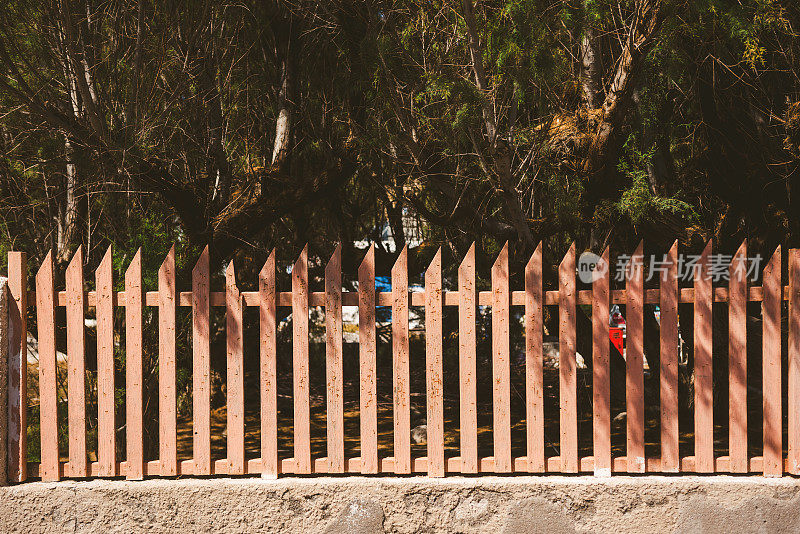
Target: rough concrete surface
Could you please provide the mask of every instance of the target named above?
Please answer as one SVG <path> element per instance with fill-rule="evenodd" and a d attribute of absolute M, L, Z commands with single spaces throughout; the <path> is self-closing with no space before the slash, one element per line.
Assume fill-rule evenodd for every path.
<path fill-rule="evenodd" d="M 354 534 L 381 532 L 498 532 L 517 533 L 630 532 L 747 533 L 800 532 L 800 479 L 767 479 L 760 477 L 630 477 L 618 476 L 601 480 L 590 477 L 486 477 L 449 477 L 444 479 L 343 477 L 313 478 L 282 478 L 272 481 L 248 478 L 123 481 L 71 481 L 55 483 L 36 482 L 0 488 L 0 532 L 101 532 L 106 533 L 157 532 L 320 532 Z"/>

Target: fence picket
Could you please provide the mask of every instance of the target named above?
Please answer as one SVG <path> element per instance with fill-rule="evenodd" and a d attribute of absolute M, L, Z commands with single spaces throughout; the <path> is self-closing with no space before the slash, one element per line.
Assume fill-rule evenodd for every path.
<path fill-rule="evenodd" d="M 345 469 L 344 444 L 344 424 L 343 419 L 344 407 L 343 400 L 344 396 L 343 383 L 343 334 L 342 311 L 342 272 L 341 243 L 336 248 L 325 270 L 325 301 L 327 412 L 327 455 L 329 472 L 342 473 Z"/>
<path fill-rule="evenodd" d="M 308 358 L 309 354 L 308 325 L 309 301 L 308 272 L 308 247 L 306 244 L 292 270 L 291 276 L 292 284 L 293 359 L 294 411 L 294 458 L 296 465 L 297 473 L 306 474 L 311 472 L 310 431 L 310 395 Z"/>
<path fill-rule="evenodd" d="M 641 241 L 631 258 L 628 266 L 626 316 L 626 386 L 627 436 L 626 459 L 627 471 L 633 473 L 643 473 L 645 469 L 644 446 L 644 368 L 643 347 L 644 333 L 643 329 L 644 311 L 644 285 L 643 244 Z"/>
<path fill-rule="evenodd" d="M 210 416 L 210 395 L 211 391 L 210 374 L 210 278 L 209 249 L 207 245 L 202 252 L 192 272 L 192 330 L 193 352 L 193 457 L 196 474 L 209 476 L 212 472 Z"/>
<path fill-rule="evenodd" d="M 69 465 L 71 476 L 84 477 L 89 476 L 86 446 L 85 369 L 85 308 L 82 249 L 80 245 L 68 265 L 65 276 L 66 280 L 67 303 L 66 310 L 67 333 L 68 401 Z"/>
<path fill-rule="evenodd" d="M 713 426 L 713 395 L 712 350 L 712 313 L 713 293 L 710 275 L 710 257 L 713 243 L 709 241 L 696 264 L 698 268 L 695 272 L 694 333 L 694 367 L 695 379 L 694 383 L 695 403 L 695 468 L 697 472 L 709 473 L 714 471 Z"/>
<path fill-rule="evenodd" d="M 512 472 L 511 443 L 510 389 L 510 333 L 509 328 L 510 316 L 509 261 L 508 243 L 506 242 L 493 265 L 491 273 L 492 283 L 492 336 L 493 358 L 492 380 L 493 386 L 493 430 L 495 471 L 500 472 Z"/>
<path fill-rule="evenodd" d="M 116 476 L 115 374 L 114 353 L 114 305 L 115 295 L 113 289 L 112 250 L 110 245 L 96 273 L 96 310 L 97 332 L 97 386 L 98 408 L 98 450 L 99 476 L 111 477 Z"/>
<path fill-rule="evenodd" d="M 565 473 L 578 473 L 578 438 L 576 362 L 576 320 L 575 244 L 573 243 L 560 264 L 558 272 L 559 280 L 559 385 L 560 407 L 560 459 L 561 471 Z"/>
<path fill-rule="evenodd" d="M 729 445 L 730 471 L 736 473 L 748 473 L 747 426 L 747 328 L 746 320 L 747 284 L 746 274 L 747 244 L 745 240 L 731 259 L 729 290 L 729 410 Z"/>
<path fill-rule="evenodd" d="M 540 242 L 525 267 L 525 329 L 526 351 L 526 427 L 528 472 L 545 472 L 544 425 L 543 341 L 543 323 L 542 246 Z"/>
<path fill-rule="evenodd" d="M 477 400 L 476 386 L 477 382 L 477 367 L 476 350 L 477 346 L 476 325 L 476 314 L 475 246 L 473 242 L 458 269 L 459 299 L 459 362 L 460 408 L 459 428 L 460 444 L 461 473 L 478 473 Z"/>
<path fill-rule="evenodd" d="M 426 387 L 427 409 L 427 460 L 428 476 L 441 477 L 445 474 L 443 406 L 443 344 L 442 315 L 443 307 L 441 261 L 441 250 L 439 248 L 425 272 L 425 311 L 426 341 Z"/>
<path fill-rule="evenodd" d="M 360 419 L 361 473 L 378 473 L 377 424 L 376 330 L 375 315 L 375 272 L 374 247 L 371 245 L 358 270 L 359 319 L 360 393 Z"/>
<path fill-rule="evenodd" d="M 276 309 L 276 266 L 275 251 L 273 250 L 259 273 L 260 377 L 260 388 L 261 392 L 260 405 L 262 478 L 275 478 L 278 474 L 277 411 L 277 338 Z"/>
<path fill-rule="evenodd" d="M 8 286 L 9 290 L 8 307 L 8 329 L 9 339 L 8 362 L 8 435 L 7 448 L 8 466 L 7 477 L 10 482 L 24 482 L 27 478 L 27 365 L 27 309 L 28 305 L 27 284 L 27 253 L 10 250 L 8 254 Z"/>
<path fill-rule="evenodd" d="M 800 474 L 800 249 L 791 249 L 789 257 L 788 271 L 789 275 L 789 311 L 788 334 L 788 463 L 788 472 L 795 475 Z"/>
<path fill-rule="evenodd" d="M 141 480 L 144 474 L 143 402 L 142 308 L 143 304 L 143 296 L 141 280 L 141 249 L 138 249 L 125 274 L 126 382 L 126 455 L 127 463 L 126 478 L 130 480 Z"/>
<path fill-rule="evenodd" d="M 392 297 L 392 327 L 393 361 L 394 444 L 395 473 L 411 474 L 410 425 L 410 365 L 409 320 L 408 269 L 408 253 L 406 245 L 401 251 L 391 271 Z"/>
<path fill-rule="evenodd" d="M 779 246 L 766 266 L 763 275 L 764 299 L 762 303 L 763 333 L 762 341 L 763 345 L 762 354 L 763 368 L 762 372 L 763 382 L 763 468 L 765 476 L 778 477 L 782 475 L 783 469 L 782 441 L 781 358 L 781 300 L 782 296 L 781 277 L 781 247 Z"/>
<path fill-rule="evenodd" d="M 175 342 L 176 306 L 175 262 L 175 248 L 173 244 L 158 272 L 159 357 L 158 361 L 159 391 L 159 445 L 161 476 L 177 476 L 177 464 L 176 369 Z"/>
<path fill-rule="evenodd" d="M 667 255 L 665 269 L 661 271 L 660 290 L 660 411 L 661 437 L 661 471 L 666 472 L 678 472 L 680 467 L 679 447 L 678 388 L 679 341 L 678 320 L 678 303 L 679 297 L 678 274 L 678 243 L 676 239 Z"/>
<path fill-rule="evenodd" d="M 244 384 L 243 325 L 243 308 L 241 294 L 236 284 L 234 264 L 231 260 L 226 270 L 226 335 L 227 369 L 227 456 L 229 467 L 229 475 L 245 474 L 245 448 L 244 439 L 245 435 Z"/>
<path fill-rule="evenodd" d="M 55 299 L 52 252 L 49 250 L 36 275 L 36 309 L 39 362 L 40 416 L 40 461 L 39 475 L 43 482 L 58 481 L 60 477 L 58 435 L 56 363 Z"/>
<path fill-rule="evenodd" d="M 609 249 L 607 246 L 602 255 L 598 270 L 602 274 L 594 280 L 592 285 L 593 297 L 592 322 L 593 354 L 593 445 L 594 475 L 599 476 L 610 476 L 612 463 L 611 450 L 610 387 L 610 342 L 609 338 L 610 288 L 610 274 Z"/>

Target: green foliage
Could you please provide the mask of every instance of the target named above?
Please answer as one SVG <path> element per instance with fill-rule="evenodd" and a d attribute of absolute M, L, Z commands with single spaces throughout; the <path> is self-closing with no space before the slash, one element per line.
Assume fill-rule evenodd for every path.
<path fill-rule="evenodd" d="M 619 162 L 619 170 L 629 180 L 629 184 L 623 191 L 618 200 L 614 201 L 601 203 L 596 212 L 596 217 L 610 226 L 619 223 L 620 219 L 625 220 L 635 227 L 647 219 L 658 219 L 658 214 L 667 213 L 678 215 L 688 223 L 695 221 L 696 215 L 690 204 L 680 198 L 681 193 L 677 192 L 674 196 L 664 197 L 655 194 L 648 179 L 647 166 L 652 163 L 654 147 L 645 152 L 636 149 L 636 136 L 630 136 L 624 147 L 624 155 Z"/>

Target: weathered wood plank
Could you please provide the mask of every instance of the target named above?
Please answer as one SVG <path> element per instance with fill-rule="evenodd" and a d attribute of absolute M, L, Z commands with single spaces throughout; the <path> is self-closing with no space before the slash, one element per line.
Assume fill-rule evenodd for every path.
<path fill-rule="evenodd" d="M 764 299 L 762 303 L 763 334 L 762 338 L 763 416 L 763 453 L 764 475 L 770 477 L 780 477 L 783 472 L 782 439 L 781 356 L 781 247 L 779 246 L 766 266 L 763 275 Z"/>
<path fill-rule="evenodd" d="M 443 337 L 442 314 L 443 308 L 441 262 L 441 249 L 439 249 L 425 272 L 426 376 L 427 422 L 427 451 L 428 475 L 434 477 L 442 477 L 445 473 L 444 438 L 443 389 Z"/>
<path fill-rule="evenodd" d="M 40 431 L 41 464 L 38 474 L 44 482 L 57 481 L 60 477 L 59 463 L 57 407 L 58 401 L 56 373 L 55 297 L 52 252 L 48 252 L 36 275 L 36 309 L 39 362 Z"/>
<path fill-rule="evenodd" d="M 27 478 L 27 309 L 28 305 L 27 282 L 27 253 L 11 250 L 8 254 L 8 286 L 9 290 L 8 309 L 8 338 L 9 342 L 8 357 L 8 431 L 7 450 L 8 464 L 7 477 L 10 482 L 24 482 Z"/>
<path fill-rule="evenodd" d="M 234 264 L 231 260 L 226 270 L 226 336 L 227 370 L 227 457 L 229 465 L 230 474 L 245 474 L 245 446 L 244 442 L 245 432 L 243 332 L 243 308 L 241 295 L 236 283 Z"/>
<path fill-rule="evenodd" d="M 196 473 L 200 475 L 211 475 L 211 441 L 210 418 L 211 373 L 210 364 L 210 280 L 209 249 L 206 245 L 192 271 L 192 331 L 193 353 L 193 456 Z"/>
<path fill-rule="evenodd" d="M 377 353 L 375 314 L 375 271 L 374 246 L 370 247 L 358 270 L 359 315 L 360 403 L 360 431 L 361 463 L 362 473 L 378 473 L 377 420 L 377 386 L 376 351 Z"/>
<path fill-rule="evenodd" d="M 159 441 L 161 472 L 162 476 L 177 476 L 177 431 L 176 370 L 176 341 L 175 337 L 176 317 L 175 249 L 174 244 L 170 249 L 158 272 L 159 355 L 158 359 L 159 393 Z"/>
<path fill-rule="evenodd" d="M 729 301 L 729 287 L 713 287 L 713 302 L 725 303 Z M 679 303 L 693 304 L 694 300 L 694 287 L 685 287 L 679 289 Z M 257 291 L 242 291 L 244 306 L 259 306 L 259 296 Z M 559 292 L 555 290 L 543 291 L 543 303 L 548 306 L 557 306 L 559 302 Z M 576 305 L 592 305 L 592 290 L 576 291 Z M 763 301 L 763 288 L 759 286 L 748 287 L 748 302 L 759 302 Z M 660 289 L 645 289 L 645 304 L 660 304 Z M 458 291 L 443 291 L 443 306 L 458 306 Z M 309 292 L 309 305 L 314 306 L 324 306 L 325 291 Z M 392 292 L 378 292 L 376 296 L 376 306 L 392 306 Z M 511 291 L 511 306 L 525 306 L 525 290 Z M 291 307 L 292 296 L 290 291 L 276 293 L 277 306 Z M 342 297 L 343 306 L 358 306 L 358 292 L 343 292 Z M 627 302 L 624 289 L 613 289 L 611 293 L 611 303 L 623 305 Z M 424 292 L 411 291 L 409 295 L 409 305 L 424 307 Z M 211 291 L 211 306 L 225 307 L 225 293 L 220 291 Z M 478 291 L 477 302 L 479 306 L 490 306 L 492 298 L 491 291 Z M 177 295 L 179 307 L 191 307 L 191 291 L 182 291 Z M 158 306 L 158 292 L 149 290 L 145 295 L 145 305 L 150 306 Z M 66 291 L 56 292 L 58 306 L 66 306 Z M 96 296 L 94 291 L 88 291 L 85 296 L 89 307 L 94 305 Z M 117 306 L 125 306 L 125 292 L 117 292 Z M 29 306 L 34 306 L 31 302 L 35 297 L 35 291 L 28 294 Z M 788 291 L 788 285 L 783 288 Z"/>
<path fill-rule="evenodd" d="M 142 345 L 143 319 L 142 315 L 143 297 L 141 278 L 141 249 L 138 249 L 125 274 L 125 282 L 126 304 L 125 308 L 126 376 L 126 449 L 127 465 L 126 478 L 130 480 L 141 480 L 144 476 L 143 399 L 143 360 Z"/>
<path fill-rule="evenodd" d="M 576 308 L 575 295 L 576 291 L 575 272 L 575 244 L 573 243 L 560 264 L 558 272 L 559 281 L 559 374 L 560 416 L 560 452 L 561 470 L 565 473 L 578 473 L 578 438 L 576 362 Z"/>
<path fill-rule="evenodd" d="M 680 465 L 679 449 L 678 376 L 679 352 L 678 307 L 678 243 L 676 239 L 666 257 L 667 264 L 660 274 L 660 396 L 661 446 L 661 471 L 666 472 L 678 472 Z"/>
<path fill-rule="evenodd" d="M 493 300 L 492 305 L 492 333 L 493 365 L 492 369 L 493 397 L 493 434 L 495 466 L 498 472 L 511 472 L 513 468 L 511 458 L 510 380 L 510 303 L 508 242 L 501 250 L 491 270 Z"/>
<path fill-rule="evenodd" d="M 530 472 L 545 472 L 544 413 L 543 347 L 543 318 L 544 310 L 543 303 L 542 264 L 542 246 L 540 242 L 525 267 L 525 329 L 526 351 L 526 409 L 527 467 Z"/>
<path fill-rule="evenodd" d="M 729 364 L 729 445 L 730 468 L 731 472 L 744 473 L 748 472 L 747 415 L 747 326 L 746 322 L 747 288 L 747 245 L 745 240 L 732 258 L 730 269 L 729 292 L 730 303 L 729 308 L 729 348 L 728 352 Z"/>
<path fill-rule="evenodd" d="M 392 332 L 393 354 L 394 449 L 395 472 L 403 474 L 411 473 L 411 459 L 410 438 L 411 428 L 410 405 L 410 354 L 409 331 L 408 257 L 407 246 L 400 253 L 391 271 L 392 295 Z"/>
<path fill-rule="evenodd" d="M 593 297 L 592 322 L 593 354 L 593 441 L 594 475 L 599 476 L 611 476 L 611 429 L 610 406 L 610 342 L 609 337 L 610 289 L 610 276 L 609 247 L 603 252 L 597 271 L 599 275 L 592 283 Z"/>
<path fill-rule="evenodd" d="M 695 338 L 694 343 L 695 357 L 694 366 L 695 382 L 695 459 L 697 472 L 705 473 L 714 472 L 713 426 L 713 385 L 712 352 L 712 311 L 713 295 L 709 267 L 713 242 L 709 241 L 697 262 L 698 268 L 695 272 L 694 333 Z"/>
<path fill-rule="evenodd" d="M 69 460 L 74 477 L 88 477 L 86 441 L 86 427 L 85 382 L 86 378 L 85 355 L 85 310 L 82 249 L 80 245 L 68 265 L 65 276 L 67 296 L 66 316 L 67 326 L 68 408 Z"/>
<path fill-rule="evenodd" d="M 789 283 L 789 290 L 788 361 L 788 472 L 795 475 L 800 474 L 800 249 L 791 249 L 788 263 Z"/>
<path fill-rule="evenodd" d="M 459 267 L 458 273 L 459 295 L 459 371 L 460 411 L 459 426 L 461 469 L 463 473 L 478 473 L 477 394 L 477 368 L 476 301 L 475 244 L 473 243 Z"/>
<path fill-rule="evenodd" d="M 626 372 L 627 448 L 626 456 L 628 473 L 643 473 L 645 469 L 644 450 L 644 360 L 643 352 L 644 286 L 643 245 L 641 241 L 630 259 L 628 267 L 626 317 L 627 332 L 626 341 Z"/>
<path fill-rule="evenodd" d="M 112 256 L 112 249 L 110 245 L 96 273 L 96 290 L 97 294 L 96 309 L 97 331 L 97 378 L 98 412 L 98 461 L 100 468 L 100 477 L 116 477 L 116 436 L 114 338 L 114 302 Z"/>
<path fill-rule="evenodd" d="M 345 469 L 344 442 L 344 424 L 343 415 L 344 411 L 343 352 L 342 285 L 342 272 L 341 243 L 336 248 L 325 270 L 325 291 L 326 295 L 325 306 L 326 341 L 327 443 L 327 455 L 330 472 L 343 473 Z"/>
<path fill-rule="evenodd" d="M 276 478 L 279 470 L 277 431 L 277 348 L 276 295 L 276 266 L 275 251 L 273 250 L 259 273 L 259 290 L 260 386 L 261 457 L 263 478 Z"/>
<path fill-rule="evenodd" d="M 292 270 L 291 278 L 292 282 L 293 361 L 294 411 L 294 456 L 298 469 L 298 473 L 311 473 L 310 430 L 309 348 L 308 329 L 309 315 L 308 258 L 307 244 L 302 251 Z"/>

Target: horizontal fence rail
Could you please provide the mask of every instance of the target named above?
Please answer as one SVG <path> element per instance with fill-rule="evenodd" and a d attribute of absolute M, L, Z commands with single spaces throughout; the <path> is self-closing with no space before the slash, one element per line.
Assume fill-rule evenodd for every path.
<path fill-rule="evenodd" d="M 555 271 L 557 290 L 544 290 L 541 244 L 523 269 L 524 290 L 512 290 L 507 243 L 491 267 L 489 291 L 478 291 L 474 244 L 458 266 L 454 291 L 444 290 L 440 249 L 424 273 L 424 291 L 409 291 L 408 250 L 401 250 L 391 271 L 391 291 L 376 291 L 375 250 L 370 249 L 357 270 L 358 291 L 342 291 L 342 249 L 338 246 L 324 269 L 324 291 L 310 291 L 308 249 L 304 248 L 291 269 L 291 291 L 278 291 L 276 255 L 273 250 L 258 275 L 258 291 L 239 291 L 232 262 L 225 269 L 225 291 L 212 291 L 208 248 L 203 250 L 191 274 L 191 291 L 177 291 L 174 246 L 157 272 L 157 291 L 143 291 L 141 252 L 137 252 L 124 274 L 124 291 L 115 291 L 110 247 L 94 274 L 96 290 L 84 291 L 83 253 L 79 248 L 66 269 L 64 290 L 56 290 L 53 258 L 49 253 L 37 270 L 34 290 L 26 288 L 26 254 L 9 252 L 9 316 L 11 339 L 9 384 L 9 472 L 11 480 L 110 477 L 141 479 L 146 476 L 357 473 L 424 473 L 438 477 L 450 473 L 631 473 L 762 473 L 766 476 L 800 475 L 800 250 L 788 253 L 788 285 L 783 285 L 780 247 L 764 267 L 762 286 L 750 287 L 743 269 L 732 270 L 728 287 L 714 287 L 709 278 L 711 242 L 699 257 L 693 287 L 678 287 L 678 248 L 675 242 L 658 277 L 658 288 L 644 288 L 641 245 L 632 253 L 625 289 L 612 289 L 609 269 L 581 291 L 576 280 L 576 250 L 573 244 Z M 179 459 L 177 398 L 176 313 L 182 307 L 191 307 L 191 459 Z M 326 457 L 312 457 L 309 307 L 323 308 Z M 358 457 L 346 457 L 343 306 L 358 306 Z M 412 307 L 424 308 L 425 455 L 412 454 L 410 344 L 409 314 Z M 211 324 L 214 307 L 225 309 L 225 458 L 212 458 Z M 681 454 L 679 443 L 679 304 L 692 305 L 693 353 L 692 435 L 693 454 Z M 648 372 L 657 376 L 659 456 L 645 455 L 646 422 L 644 316 L 645 305 L 660 305 L 659 362 Z M 291 312 L 292 457 L 278 455 L 278 339 L 279 307 Z M 257 308 L 259 458 L 248 458 L 245 449 L 245 309 Z M 712 313 L 727 314 L 727 454 L 715 453 L 715 381 Z M 557 447 L 546 447 L 543 315 L 547 305 L 558 317 L 557 406 Z M 479 456 L 479 413 L 478 326 L 479 306 L 490 309 L 491 383 L 484 395 L 490 399 L 491 456 Z M 586 304 L 591 325 L 591 367 L 588 375 L 592 455 L 580 456 L 578 428 L 581 398 L 577 353 L 577 315 Z M 35 308 L 38 367 L 40 462 L 27 463 L 27 321 L 29 308 Z M 747 306 L 760 302 L 761 386 L 761 420 L 748 420 L 748 341 Z M 379 410 L 376 325 L 380 322 L 377 306 L 391 309 L 391 424 L 382 425 L 387 410 Z M 90 461 L 87 449 L 86 309 L 96 309 L 96 461 Z M 523 400 L 522 433 L 512 433 L 511 322 L 521 317 L 524 355 Z M 609 314 L 611 304 L 625 304 L 627 335 L 623 381 L 612 384 Z M 457 456 L 445 454 L 444 381 L 458 381 Z M 157 380 L 157 459 L 147 459 L 144 414 L 146 380 Z M 457 307 L 457 371 L 455 377 L 444 376 L 443 319 L 446 307 Z M 157 372 L 149 378 L 145 371 L 144 307 L 157 308 Z M 612 391 L 624 388 L 624 455 L 614 454 L 612 446 Z M 66 321 L 66 386 L 58 383 L 57 320 Z M 67 455 L 59 455 L 59 395 L 66 396 Z M 115 333 L 124 335 L 125 373 L 115 374 Z M 380 428 L 391 429 L 392 456 L 380 456 L 378 444 Z M 761 443 L 749 445 L 763 454 L 750 455 L 747 426 L 761 426 Z M 115 332 L 114 312 L 124 307 L 123 332 Z M 120 416 L 124 416 L 124 448 L 116 445 Z M 115 396 L 124 395 L 124 413 L 115 413 Z M 733 257 L 733 266 L 748 253 L 744 243 Z M 522 456 L 514 456 L 513 441 L 523 438 Z M 782 335 L 788 340 L 788 353 L 782 354 Z M 608 266 L 609 249 L 600 256 Z M 786 377 L 788 396 L 781 395 Z M 787 322 L 781 323 L 785 302 Z"/>

